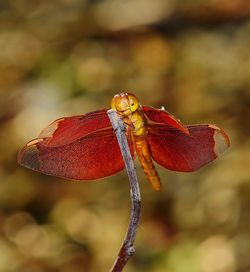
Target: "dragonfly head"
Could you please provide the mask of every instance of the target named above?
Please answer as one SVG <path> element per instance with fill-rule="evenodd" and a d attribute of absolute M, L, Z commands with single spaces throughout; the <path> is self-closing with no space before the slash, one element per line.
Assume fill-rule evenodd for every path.
<path fill-rule="evenodd" d="M 114 96 L 111 102 L 111 108 L 117 111 L 117 113 L 123 116 L 127 116 L 138 110 L 139 106 L 139 102 L 136 96 L 132 94 L 128 93 L 121 93 Z"/>

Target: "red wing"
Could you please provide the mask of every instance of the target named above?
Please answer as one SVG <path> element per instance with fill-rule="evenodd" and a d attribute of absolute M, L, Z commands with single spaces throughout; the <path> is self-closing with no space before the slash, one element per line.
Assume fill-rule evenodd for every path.
<path fill-rule="evenodd" d="M 108 127 L 107 129 L 89 134 L 74 141 L 68 144 L 60 146 L 47 146 L 43 143 L 48 139 L 36 139 L 27 144 L 18 154 L 18 162 L 22 165 L 33 170 L 38 171 L 43 173 L 60 177 L 82 180 L 96 179 L 112 175 L 120 171 L 124 168 L 124 164 L 116 137 L 112 129 Z M 131 140 L 129 140 L 132 157 L 134 153 Z"/>
<path fill-rule="evenodd" d="M 172 170 L 186 172 L 194 171 L 217 158 L 220 155 L 230 146 L 230 142 L 228 137 L 224 131 L 213 125 L 195 125 L 187 126 L 190 134 L 187 135 L 176 129 L 163 125 L 151 125 L 149 128 L 149 132 L 147 138 L 149 144 L 152 157 L 157 163 L 166 168 Z"/>
<path fill-rule="evenodd" d="M 85 115 L 81 115 L 69 117 L 61 118 L 53 122 L 47 127 L 39 134 L 38 138 L 44 138 L 42 144 L 50 147 L 63 146 L 61 145 L 69 144 L 78 139 L 88 134 L 103 128 L 112 127 L 107 114 L 107 110 L 98 110 L 100 111 L 90 112 Z"/>
<path fill-rule="evenodd" d="M 180 121 L 176 119 L 173 115 L 169 113 L 165 110 L 161 109 L 157 109 L 147 106 L 142 106 L 144 112 L 148 119 L 154 122 L 155 122 L 168 125 L 172 127 L 176 128 L 186 134 L 189 134 L 189 132 L 186 126 L 182 125 Z"/>

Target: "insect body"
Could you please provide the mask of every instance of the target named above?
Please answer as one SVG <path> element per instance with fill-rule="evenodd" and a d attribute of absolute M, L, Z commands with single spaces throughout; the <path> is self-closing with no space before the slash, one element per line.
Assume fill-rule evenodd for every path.
<path fill-rule="evenodd" d="M 135 95 L 124 93 L 114 96 L 111 103 L 111 107 L 116 110 L 118 114 L 120 114 L 126 124 L 131 125 L 132 129 L 132 138 L 134 143 L 135 149 L 139 159 L 141 165 L 146 175 L 152 186 L 156 191 L 160 190 L 161 186 L 160 179 L 158 174 L 155 168 L 151 157 L 150 152 L 147 141 L 147 134 L 148 124 L 143 112 L 142 108 L 137 99 Z"/>

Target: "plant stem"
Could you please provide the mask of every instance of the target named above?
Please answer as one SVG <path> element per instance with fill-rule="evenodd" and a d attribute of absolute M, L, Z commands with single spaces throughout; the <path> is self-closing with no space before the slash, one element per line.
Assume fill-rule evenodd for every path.
<path fill-rule="evenodd" d="M 130 186 L 131 207 L 131 211 L 130 220 L 127 232 L 117 258 L 110 272 L 118 272 L 122 271 L 129 259 L 135 252 L 134 246 L 134 242 L 140 218 L 141 210 L 141 200 L 139 186 L 134 164 L 130 151 L 126 135 L 126 129 L 122 119 L 116 112 L 115 110 L 109 110 L 108 113 L 112 126 L 116 134 L 125 165 L 129 180 Z"/>

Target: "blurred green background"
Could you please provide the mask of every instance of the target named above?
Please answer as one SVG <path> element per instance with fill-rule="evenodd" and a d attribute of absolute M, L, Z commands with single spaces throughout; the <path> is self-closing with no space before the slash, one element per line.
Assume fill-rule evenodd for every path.
<path fill-rule="evenodd" d="M 136 94 L 143 104 L 159 107 L 164 106 L 185 124 L 200 123 L 215 123 L 229 133 L 232 143 L 229 152 L 215 162 L 194 173 L 183 174 L 169 171 L 158 167 L 164 185 L 162 193 L 154 193 L 136 161 L 142 194 L 142 218 L 136 241 L 136 253 L 125 268 L 125 272 L 250 272 L 250 143 L 249 139 L 250 91 L 250 0 L 191 0 L 187 1 L 165 0 L 108 0 L 104 1 L 70 0 L 38 1 L 24 0 L 4 1 L 0 3 L 0 271 L 43 272 L 71 272 L 76 271 L 99 272 L 109 271 L 116 256 L 126 231 L 130 210 L 129 190 L 127 178 L 124 172 L 97 182 L 88 183 L 64 180 L 29 171 L 16 164 L 16 152 L 28 141 L 36 137 L 41 130 L 56 118 L 84 113 L 109 106 L 112 96 L 118 92 L 126 90 Z"/>

